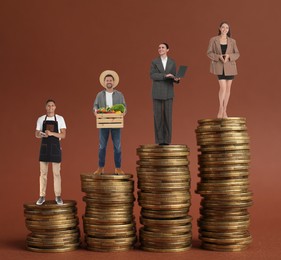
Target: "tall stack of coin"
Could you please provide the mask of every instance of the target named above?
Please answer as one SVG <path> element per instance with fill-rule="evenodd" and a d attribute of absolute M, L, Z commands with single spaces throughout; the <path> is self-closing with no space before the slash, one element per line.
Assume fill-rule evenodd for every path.
<path fill-rule="evenodd" d="M 64 252 L 74 250 L 78 248 L 80 244 L 80 231 L 78 225 L 79 223 L 77 215 L 76 201 L 66 200 L 63 205 L 57 205 L 55 201 L 46 201 L 43 205 L 39 206 L 34 203 L 30 203 L 24 204 L 24 213 L 26 220 L 25 222 L 27 229 L 32 232 L 27 236 L 26 245 L 28 250 L 39 252 Z"/>
<path fill-rule="evenodd" d="M 188 250 L 191 246 L 191 241 L 192 237 L 191 230 L 191 224 L 192 218 L 188 214 L 190 206 L 190 182 L 189 161 L 187 157 L 189 154 L 189 148 L 185 145 L 142 145 L 136 150 L 139 157 L 137 172 L 138 178 L 138 201 L 141 208 L 141 213 L 140 222 L 144 226 L 140 228 L 140 243 L 143 250 L 155 252 L 178 252 Z"/>
<path fill-rule="evenodd" d="M 202 180 L 198 183 L 196 192 L 202 196 L 200 212 L 201 216 L 198 220 L 199 230 L 199 237 L 202 242 L 202 247 L 205 249 L 219 251 L 240 251 L 248 248 L 252 240 L 252 238 L 248 230 L 250 222 L 248 209 L 252 204 L 252 194 L 249 190 L 249 168 L 250 156 L 249 137 L 247 131 L 246 122 L 246 118 L 234 117 L 236 118 L 214 119 L 204 119 L 198 121 L 199 124 L 196 130 L 197 140 L 200 154 L 198 155 L 199 167 L 199 176 Z"/>
<path fill-rule="evenodd" d="M 98 175 L 90 174 L 81 174 L 81 181 L 82 191 L 87 194 L 83 198 L 86 204 L 85 214 L 83 215 L 83 219 L 85 238 L 87 249 L 94 251 L 108 252 L 109 251 L 125 251 L 133 248 L 137 240 L 136 235 L 135 218 L 133 213 L 133 209 L 135 198 L 133 193 L 134 189 L 134 182 L 130 174 L 119 175 L 107 174 Z"/>

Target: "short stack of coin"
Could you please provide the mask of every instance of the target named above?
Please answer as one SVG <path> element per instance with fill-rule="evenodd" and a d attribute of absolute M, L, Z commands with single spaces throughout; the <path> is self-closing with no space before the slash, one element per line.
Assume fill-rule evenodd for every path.
<path fill-rule="evenodd" d="M 199 167 L 199 176 L 201 179 L 197 186 L 196 192 L 202 196 L 200 212 L 201 216 L 198 220 L 199 230 L 199 238 L 202 242 L 202 248 L 217 251 L 240 251 L 248 248 L 252 240 L 252 238 L 248 230 L 250 222 L 248 209 L 252 204 L 252 192 L 249 191 L 249 170 L 250 156 L 249 137 L 247 131 L 246 122 L 246 118 L 234 117 L 236 118 L 214 119 L 205 119 L 197 121 L 199 124 L 196 130 L 197 140 L 200 154 L 198 155 Z"/>
<path fill-rule="evenodd" d="M 113 251 L 125 251 L 133 248 L 137 240 L 136 233 L 135 218 L 133 213 L 133 209 L 135 198 L 133 193 L 134 191 L 134 182 L 130 174 L 119 175 L 107 174 L 98 175 L 90 174 L 81 174 L 81 181 L 82 191 L 87 194 L 82 198 L 86 204 L 85 214 L 83 216 L 83 224 L 87 249 L 94 251 L 106 252 Z"/>
<path fill-rule="evenodd" d="M 24 204 L 24 214 L 26 219 L 25 221 L 27 229 L 32 232 L 27 236 L 26 245 L 28 250 L 39 252 L 63 252 L 75 250 L 80 246 L 80 231 L 78 225 L 79 223 L 77 215 L 76 201 L 66 200 L 63 205 L 57 205 L 55 201 L 47 201 L 42 205 L 39 206 L 34 203 L 30 203 Z"/>
<path fill-rule="evenodd" d="M 141 208 L 141 213 L 140 222 L 144 226 L 140 228 L 140 247 L 144 250 L 154 252 L 180 252 L 190 249 L 192 240 L 191 225 L 192 218 L 188 214 L 190 206 L 190 182 L 189 161 L 187 157 L 189 154 L 189 148 L 185 145 L 142 145 L 136 150 L 139 157 L 137 172 L 138 180 L 138 201 Z"/>

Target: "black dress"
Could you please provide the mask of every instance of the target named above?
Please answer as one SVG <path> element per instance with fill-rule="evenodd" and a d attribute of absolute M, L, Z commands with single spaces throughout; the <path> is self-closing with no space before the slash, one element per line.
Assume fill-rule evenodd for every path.
<path fill-rule="evenodd" d="M 223 74 L 222 75 L 218 75 L 218 79 L 221 80 L 232 80 L 234 79 L 234 75 L 230 75 L 226 76 L 224 73 L 224 69 L 223 72 Z M 226 52 L 227 46 L 227 44 L 222 44 L 220 45 L 221 47 L 222 54 L 223 56 Z"/>

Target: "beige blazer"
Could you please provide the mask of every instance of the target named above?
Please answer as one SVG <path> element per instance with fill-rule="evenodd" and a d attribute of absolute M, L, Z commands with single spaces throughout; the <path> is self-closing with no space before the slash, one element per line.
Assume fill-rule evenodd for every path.
<path fill-rule="evenodd" d="M 233 39 L 228 37 L 227 42 L 227 47 L 226 54 L 229 54 L 230 58 L 230 61 L 223 63 L 219 58 L 220 55 L 222 55 L 220 43 L 220 36 L 216 36 L 212 38 L 211 37 L 209 44 L 207 52 L 207 56 L 211 59 L 210 70 L 211 73 L 217 75 L 222 75 L 223 73 L 223 68 L 224 70 L 224 74 L 228 76 L 229 75 L 238 75 L 237 71 L 236 62 L 235 62 L 239 57 L 240 56 L 236 43 L 237 42 Z"/>

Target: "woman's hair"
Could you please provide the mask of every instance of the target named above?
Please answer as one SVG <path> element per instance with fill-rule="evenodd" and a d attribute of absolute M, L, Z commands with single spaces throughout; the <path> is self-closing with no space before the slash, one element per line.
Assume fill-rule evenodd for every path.
<path fill-rule="evenodd" d="M 162 42 L 164 43 L 160 43 L 164 45 L 165 45 L 168 50 L 169 48 L 169 47 L 168 43 Z"/>
<path fill-rule="evenodd" d="M 224 21 L 222 22 L 221 22 L 219 26 L 218 35 L 221 35 L 221 33 L 220 29 L 223 24 L 227 24 L 229 28 L 229 30 L 227 34 L 228 37 L 231 37 L 231 32 L 229 23 L 225 21 Z"/>

